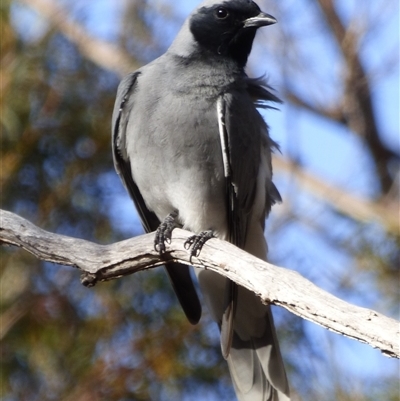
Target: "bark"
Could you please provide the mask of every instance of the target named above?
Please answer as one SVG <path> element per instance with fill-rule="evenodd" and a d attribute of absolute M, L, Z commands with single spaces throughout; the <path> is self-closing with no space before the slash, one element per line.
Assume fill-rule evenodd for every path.
<path fill-rule="evenodd" d="M 229 243 L 214 238 L 208 241 L 203 248 L 199 257 L 192 258 L 192 265 L 196 268 L 206 268 L 216 272 L 230 279 L 252 291 L 265 303 L 270 303 L 281 306 L 293 313 L 337 333 L 360 341 L 380 350 L 384 354 L 391 357 L 400 358 L 399 341 L 399 322 L 376 312 L 347 303 L 319 288 L 294 271 L 272 265 L 252 256 Z M 179 229 L 175 229 L 171 243 L 167 245 L 167 252 L 160 256 L 154 249 L 154 234 L 149 234 L 108 245 L 100 245 L 84 240 L 51 233 L 43 230 L 17 215 L 7 211 L 0 210 L 0 244 L 20 247 L 31 253 L 39 259 L 58 264 L 76 267 L 82 271 L 82 283 L 87 286 L 93 286 L 99 281 L 114 279 L 143 270 L 156 267 L 174 261 L 189 264 L 189 254 L 184 248 L 184 242 L 192 233 Z"/>

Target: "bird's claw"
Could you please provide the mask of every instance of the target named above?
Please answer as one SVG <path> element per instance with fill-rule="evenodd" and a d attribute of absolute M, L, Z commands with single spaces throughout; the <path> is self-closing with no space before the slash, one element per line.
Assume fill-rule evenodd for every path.
<path fill-rule="evenodd" d="M 175 219 L 178 213 L 170 213 L 159 226 L 156 231 L 154 242 L 154 249 L 161 254 L 165 253 L 166 248 L 165 243 L 171 244 L 172 231 L 176 226 Z"/>
<path fill-rule="evenodd" d="M 190 263 L 192 262 L 192 258 L 193 256 L 197 257 L 200 253 L 205 243 L 210 239 L 214 237 L 213 231 L 209 230 L 208 231 L 204 231 L 198 234 L 191 236 L 185 241 L 184 246 L 185 250 L 190 250 L 190 260 L 189 258 Z"/>

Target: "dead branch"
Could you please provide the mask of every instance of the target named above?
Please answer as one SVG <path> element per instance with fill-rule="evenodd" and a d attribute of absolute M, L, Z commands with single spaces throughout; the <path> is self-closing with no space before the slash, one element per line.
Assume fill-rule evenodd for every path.
<path fill-rule="evenodd" d="M 344 118 L 347 122 L 348 126 L 365 142 L 374 161 L 377 175 L 380 183 L 383 195 L 388 193 L 392 187 L 393 183 L 393 178 L 390 173 L 389 162 L 393 159 L 399 161 L 399 155 L 391 150 L 382 142 L 380 133 L 377 124 L 372 99 L 372 94 L 367 74 L 360 58 L 359 49 L 359 39 L 357 34 L 350 27 L 346 27 L 340 18 L 333 0 L 317 0 L 318 3 L 336 41 L 345 61 L 347 74 L 346 81 L 346 87 L 342 107 Z"/>
<path fill-rule="evenodd" d="M 216 239 L 212 239 L 206 243 L 199 258 L 195 258 L 193 266 L 206 268 L 216 272 L 230 279 L 252 291 L 265 303 L 270 303 L 281 306 L 299 316 L 322 326 L 332 331 L 357 340 L 380 350 L 387 356 L 400 358 L 399 341 L 399 322 L 373 311 L 347 303 L 322 290 L 294 271 L 272 265 L 252 256 L 229 243 Z M 43 230 L 17 215 L 7 211 L 0 210 L 0 244 L 21 247 L 41 260 L 76 267 L 83 272 L 82 283 L 92 287 L 96 282 L 113 279 L 175 261 L 189 265 L 189 256 L 183 245 L 185 241 L 192 233 L 179 229 L 174 230 L 172 243 L 162 257 L 154 250 L 152 233 L 109 245 L 100 245 L 84 240 L 51 233 Z"/>
<path fill-rule="evenodd" d="M 294 177 L 300 186 L 304 189 L 326 202 L 340 212 L 357 221 L 369 223 L 372 222 L 379 222 L 385 229 L 389 233 L 396 236 L 400 235 L 400 220 L 398 217 L 398 204 L 390 205 L 379 202 L 369 201 L 348 192 L 340 188 L 319 179 L 314 175 L 307 172 L 294 162 L 282 157 L 278 155 L 274 155 L 273 165 L 276 171 L 281 171 Z"/>
<path fill-rule="evenodd" d="M 97 39 L 92 36 L 82 27 L 68 18 L 68 13 L 53 2 L 45 0 L 19 0 L 35 10 L 42 16 L 46 18 L 50 25 L 58 30 L 77 46 L 82 55 L 96 64 L 103 68 L 114 72 L 120 76 L 123 76 L 140 67 L 128 53 L 120 49 L 116 46 L 110 43 Z"/>

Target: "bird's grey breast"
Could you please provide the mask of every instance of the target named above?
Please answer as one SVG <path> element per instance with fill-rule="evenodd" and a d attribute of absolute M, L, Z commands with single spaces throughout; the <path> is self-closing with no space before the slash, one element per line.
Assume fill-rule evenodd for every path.
<path fill-rule="evenodd" d="M 168 57 L 162 57 L 155 62 L 143 68 L 138 78 L 134 104 L 131 111 L 127 127 L 126 144 L 130 158 L 133 177 L 140 190 L 149 209 L 154 211 L 161 220 L 173 210 L 178 210 L 182 225 L 191 220 L 190 228 L 194 231 L 213 228 L 218 231 L 219 227 L 205 227 L 203 212 L 215 219 L 215 213 L 222 216 L 214 225 L 225 225 L 224 175 L 218 125 L 217 108 L 217 99 L 233 81 L 223 71 L 213 70 L 198 63 L 194 66 L 182 64 L 181 60 L 175 60 Z M 196 225 L 192 221 L 200 221 L 201 216 L 203 223 Z M 193 217 L 197 212 L 198 218 Z"/>

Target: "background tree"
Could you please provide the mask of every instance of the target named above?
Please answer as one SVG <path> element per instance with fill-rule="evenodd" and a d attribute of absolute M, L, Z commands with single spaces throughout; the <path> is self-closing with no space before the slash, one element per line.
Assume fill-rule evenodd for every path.
<path fill-rule="evenodd" d="M 382 0 L 371 2 L 335 0 L 288 0 L 277 2 L 258 1 L 260 7 L 278 18 L 279 24 L 261 31 L 249 67 L 249 75 L 268 74 L 270 82 L 285 101 L 280 112 L 266 111 L 266 118 L 283 151 L 275 160 L 276 181 L 285 203 L 274 208 L 267 230 L 271 262 L 297 270 L 323 288 L 344 299 L 395 317 L 398 313 L 399 234 L 398 51 L 399 4 Z M 188 13 L 197 5 L 197 1 L 96 1 L 3 0 L 1 7 L 1 169 L 1 207 L 20 214 L 45 229 L 107 244 L 142 232 L 133 207 L 113 170 L 110 145 L 110 120 L 119 77 L 160 55 L 168 46 Z M 232 399 L 233 395 L 225 363 L 220 356 L 217 330 L 206 314 L 197 328 L 187 324 L 162 270 L 149 271 L 89 289 L 80 286 L 78 274 L 69 268 L 61 269 L 39 262 L 28 254 L 1 247 L 1 392 L 3 400 L 197 400 Z M 369 348 L 330 333 L 276 308 L 280 337 L 294 396 L 306 400 L 397 400 L 399 361 L 389 360 Z"/>

